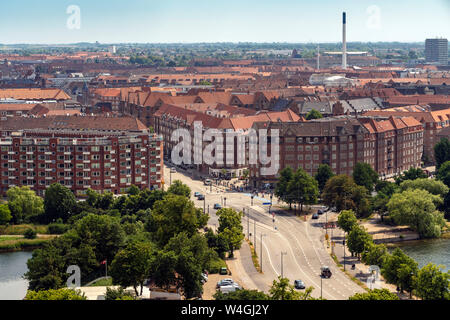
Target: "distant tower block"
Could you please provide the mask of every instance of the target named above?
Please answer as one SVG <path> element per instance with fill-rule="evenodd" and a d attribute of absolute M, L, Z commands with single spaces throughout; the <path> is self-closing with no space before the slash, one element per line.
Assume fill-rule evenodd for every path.
<path fill-rule="evenodd" d="M 347 68 L 347 56 L 346 37 L 346 12 L 343 12 L 343 31 L 342 56 L 342 68 L 345 69 Z"/>

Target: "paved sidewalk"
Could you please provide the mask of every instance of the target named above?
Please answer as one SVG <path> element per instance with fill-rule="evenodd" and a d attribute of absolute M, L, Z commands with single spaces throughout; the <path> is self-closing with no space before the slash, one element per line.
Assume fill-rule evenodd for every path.
<path fill-rule="evenodd" d="M 232 273 L 233 278 L 236 278 L 236 281 L 240 282 L 242 286 L 247 289 L 253 290 L 254 289 L 268 293 L 270 287 L 267 283 L 272 283 L 273 279 L 269 279 L 263 272 L 262 274 L 257 271 L 253 263 L 250 246 L 245 240 L 242 245 L 241 249 L 234 252 L 234 258 L 228 259 L 226 261 L 228 266 Z"/>

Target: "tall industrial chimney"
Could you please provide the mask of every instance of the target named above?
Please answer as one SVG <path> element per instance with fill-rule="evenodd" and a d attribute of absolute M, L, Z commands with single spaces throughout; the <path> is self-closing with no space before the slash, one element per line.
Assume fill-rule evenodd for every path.
<path fill-rule="evenodd" d="M 343 35 L 342 54 L 342 68 L 345 69 L 347 68 L 347 57 L 346 38 L 346 12 L 343 12 Z"/>
<path fill-rule="evenodd" d="M 320 70 L 320 57 L 319 44 L 317 47 L 317 70 Z"/>

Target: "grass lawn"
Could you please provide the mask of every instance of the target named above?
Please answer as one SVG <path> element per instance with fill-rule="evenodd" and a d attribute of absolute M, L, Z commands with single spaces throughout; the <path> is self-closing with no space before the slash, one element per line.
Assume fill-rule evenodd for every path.
<path fill-rule="evenodd" d="M 46 234 L 48 231 L 48 226 L 44 225 L 23 224 L 19 225 L 0 226 L 0 235 L 23 235 L 27 229 L 32 229 L 38 233 L 39 234 Z"/>
<path fill-rule="evenodd" d="M 42 246 L 46 242 L 50 241 L 52 239 L 57 236 L 45 235 L 39 236 L 35 239 L 26 239 L 22 236 L 4 235 L 0 235 L 0 251 L 13 251 L 22 250 L 28 248 L 33 248 Z"/>
<path fill-rule="evenodd" d="M 113 285 L 112 281 L 112 277 L 111 279 L 110 277 L 106 279 L 101 279 L 91 284 L 90 287 L 105 286 L 111 286 Z"/>
<path fill-rule="evenodd" d="M 0 244 L 1 242 L 12 241 L 20 239 L 24 239 L 23 238 L 22 236 L 1 236 L 0 234 Z"/>

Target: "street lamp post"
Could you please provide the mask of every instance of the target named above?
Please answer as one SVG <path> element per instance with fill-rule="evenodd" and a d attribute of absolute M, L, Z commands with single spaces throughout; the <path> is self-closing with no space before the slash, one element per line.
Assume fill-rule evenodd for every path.
<path fill-rule="evenodd" d="M 322 284 L 323 278 L 321 275 L 320 279 L 321 277 L 321 293 L 320 297 L 322 300 Z"/>
<path fill-rule="evenodd" d="M 205 195 L 203 201 L 204 199 L 204 208 L 203 213 L 206 213 L 206 197 Z"/>
<path fill-rule="evenodd" d="M 260 271 L 262 272 L 262 247 L 263 247 L 262 242 L 262 238 L 266 236 L 266 234 L 261 233 L 260 240 L 260 247 L 261 245 L 260 250 Z"/>
<path fill-rule="evenodd" d="M 288 254 L 286 253 L 288 252 L 281 252 L 281 276 L 283 279 L 283 256 Z"/>

